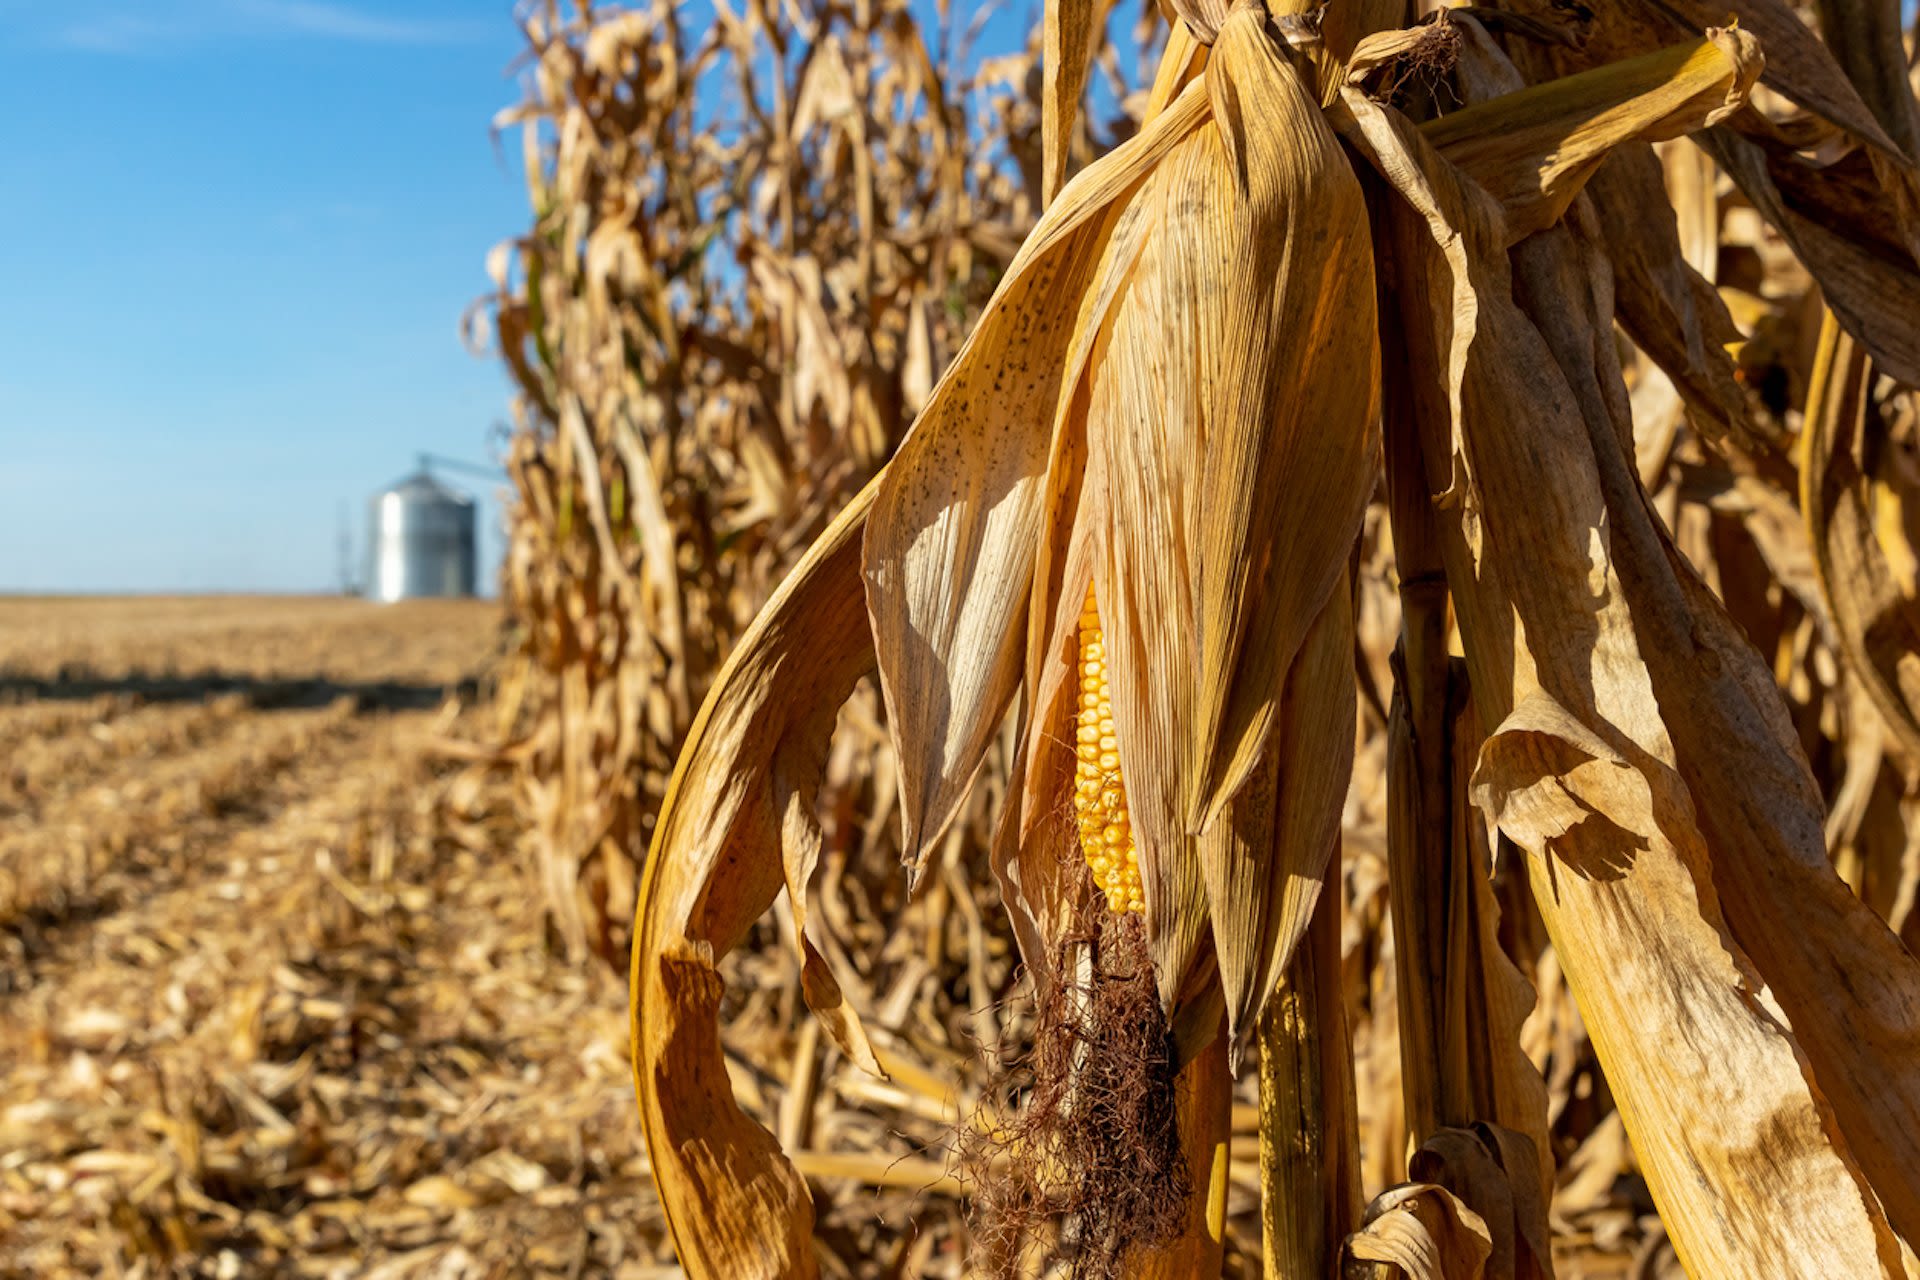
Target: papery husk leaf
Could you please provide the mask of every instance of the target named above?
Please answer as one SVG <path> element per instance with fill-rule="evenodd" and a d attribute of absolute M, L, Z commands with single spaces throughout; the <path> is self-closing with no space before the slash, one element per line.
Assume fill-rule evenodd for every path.
<path fill-rule="evenodd" d="M 835 1043 L 851 1062 L 879 1078 L 884 1075 L 856 1010 L 846 999 L 840 983 L 819 944 L 818 927 L 809 908 L 817 890 L 823 834 L 814 807 L 824 771 L 824 758 L 791 753 L 776 762 L 771 780 L 774 806 L 781 815 L 782 865 L 795 927 L 794 943 L 801 963 L 802 996 Z"/>
<path fill-rule="evenodd" d="M 1423 130 L 1440 152 L 1502 203 L 1508 236 L 1514 241 L 1557 220 L 1611 149 L 1630 139 L 1657 140 L 1694 132 L 1740 107 L 1764 63 L 1759 43 L 1743 30 L 1727 29 L 1631 59 L 1534 85 L 1468 107 L 1428 123 Z"/>
<path fill-rule="evenodd" d="M 1849 4 L 1826 0 L 1817 6 L 1832 53 L 1891 140 L 1892 146 L 1870 145 L 1867 156 L 1870 170 L 1908 253 L 1920 260 L 1920 99 L 1911 78 L 1899 0 L 1850 0 Z"/>
<path fill-rule="evenodd" d="M 1642 51 L 1733 15 L 1741 28 L 1756 36 L 1767 60 L 1762 81 L 1865 144 L 1855 147 L 1820 120 L 1790 130 L 1748 107 L 1698 138 L 1769 223 L 1779 230 L 1818 281 L 1845 327 L 1865 344 L 1886 370 L 1911 383 L 1920 375 L 1920 328 L 1908 320 L 1920 302 L 1920 176 L 1911 157 L 1891 139 L 1826 46 L 1785 0 L 1633 0 L 1592 25 L 1591 38 L 1576 56 L 1554 52 L 1553 64 L 1588 65 Z M 1821 141 L 1819 161 L 1795 149 L 1812 142 Z"/>
<path fill-rule="evenodd" d="M 1009 800 L 996 832 L 992 860 L 1025 962 L 1041 984 L 1051 980 L 1053 941 L 1067 930 L 1085 873 L 1083 857 L 1068 813 L 1076 766 L 1073 731 L 1078 691 L 1078 623 L 1087 589 L 1105 552 L 1108 500 L 1104 451 L 1089 449 L 1087 368 L 1110 310 L 1121 293 L 1151 229 L 1153 201 L 1137 198 L 1115 203 L 1106 211 L 1100 256 L 1084 293 L 1064 361 L 1030 594 L 1025 675 L 1028 706 L 1026 728 L 1010 778 Z M 1172 30 L 1147 104 L 1147 119 L 1158 118 L 1202 71 L 1208 54 L 1182 26 Z"/>
<path fill-rule="evenodd" d="M 1541 335 L 1514 304 L 1497 206 L 1448 165 L 1396 114 L 1351 94 L 1344 96 L 1370 157 L 1410 207 L 1387 212 L 1396 251 L 1430 492 L 1443 496 L 1442 543 L 1480 716 L 1496 728 L 1482 752 L 1473 790 L 1490 823 L 1526 851 L 1536 901 L 1588 1026 L 1657 1203 L 1682 1260 L 1695 1275 L 1899 1275 L 1899 1246 L 1804 1074 L 1792 1037 L 1766 1006 L 1764 987 L 1744 953 L 1730 944 L 1693 802 L 1681 777 L 1610 547 L 1608 510 L 1579 404 Z"/>
<path fill-rule="evenodd" d="M 1480 1216 L 1444 1187 L 1429 1183 L 1407 1183 L 1385 1190 L 1368 1206 L 1363 1227 L 1344 1242 L 1342 1277 L 1353 1280 L 1482 1280 L 1492 1248 L 1491 1232 Z"/>
<path fill-rule="evenodd" d="M 1132 270 L 1151 225 L 1149 202 L 1135 199 L 1108 208 L 1100 259 L 1082 302 L 1070 342 L 1054 421 L 1047 477 L 1047 492 L 1030 598 L 1025 681 L 1030 695 L 1042 687 L 1047 662 L 1077 662 L 1077 648 L 1072 639 L 1085 598 L 1078 584 L 1091 581 L 1095 546 L 1095 524 L 1104 521 L 1104 490 L 1092 498 L 1082 495 L 1088 465 L 1086 368 L 1108 314 Z M 1173 25 L 1149 97 L 1145 119 L 1157 118 L 1203 70 L 1208 52 L 1182 23 Z M 1069 546 L 1077 546 L 1084 560 L 1068 571 Z M 1090 513 L 1088 520 L 1078 518 L 1083 508 Z"/>
<path fill-rule="evenodd" d="M 1272 843 L 1264 858 L 1216 858 L 1203 863 L 1236 1067 L 1266 1003 L 1272 997 L 1319 908 L 1326 867 L 1335 845 L 1354 756 L 1353 731 L 1356 703 L 1351 592 L 1343 575 L 1309 632 L 1288 677 L 1279 730 L 1273 742 L 1276 771 Z"/>
<path fill-rule="evenodd" d="M 691 730 L 661 807 L 637 906 L 630 985 L 632 1054 L 637 1094 L 655 1181 L 683 1269 L 700 1280 L 780 1280 L 817 1274 L 811 1246 L 812 1207 L 808 1190 L 773 1138 L 735 1104 L 717 1033 L 723 985 L 717 966 L 771 903 L 783 883 L 783 865 L 806 866 L 810 849 L 781 851 L 786 837 L 805 841 L 810 830 L 809 808 L 839 707 L 874 661 L 860 574 L 860 538 L 882 477 L 875 478 L 812 546 L 744 634 L 713 685 Z M 822 1021 L 837 1034 L 858 1020 L 816 982 L 807 984 L 809 999 L 828 995 Z M 853 1055 L 866 1044 L 862 1033 L 842 1045 Z"/>
<path fill-rule="evenodd" d="M 1090 462 L 1086 426 L 1088 401 L 1086 369 L 1112 305 L 1122 291 L 1152 226 L 1151 202 L 1132 198 L 1108 207 L 1100 257 L 1082 301 L 1069 344 L 1052 430 L 1045 505 L 1030 598 L 1025 679 L 1030 696 L 1048 680 L 1065 676 L 1065 670 L 1046 671 L 1048 662 L 1078 662 L 1074 639 L 1084 598 L 1080 584 L 1091 581 L 1096 550 L 1105 543 L 1096 526 L 1105 520 L 1105 490 L 1083 478 Z M 1145 119 L 1158 118 L 1203 71 L 1209 51 L 1178 23 L 1170 31 L 1145 112 Z M 1069 569 L 1070 548 L 1081 558 Z M 1092 461 L 1096 473 L 1103 467 L 1097 455 Z"/>
<path fill-rule="evenodd" d="M 1327 350 L 1371 351 L 1371 288 L 1358 187 L 1305 89 L 1250 12 L 1233 18 L 1212 51 L 1205 77 L 1220 120 L 1176 148 L 1137 199 L 1146 217 L 1138 253 L 1090 362 L 1087 435 L 1103 456 L 1111 512 L 1106 555 L 1095 580 L 1106 633 L 1122 769 L 1141 855 L 1148 925 L 1163 996 L 1171 1011 L 1195 961 L 1209 921 L 1207 876 L 1263 886 L 1232 904 L 1238 920 L 1266 915 L 1276 779 L 1271 743 L 1286 670 L 1342 571 L 1372 477 L 1371 361 L 1351 360 L 1339 377 L 1328 377 Z M 1239 746 L 1205 832 L 1189 835 L 1198 800 L 1191 761 L 1206 762 L 1225 722 Z M 1224 973 L 1238 1021 L 1259 999 L 1260 935 L 1237 929 Z M 1299 855 L 1315 883 L 1326 845 Z M 1255 503 L 1255 494 L 1301 493 L 1299 501 Z M 1297 125 L 1245 131 L 1244 118 Z M 1320 758 L 1304 767 L 1330 770 L 1339 761 Z"/>
<path fill-rule="evenodd" d="M 1104 453 L 1087 447 L 1088 365 L 1108 314 L 1132 269 L 1149 229 L 1151 200 L 1129 198 L 1107 209 L 1100 258 L 1084 295 L 1067 354 L 1053 430 L 1041 534 L 1030 592 L 1025 679 L 1028 712 L 1009 780 L 1008 800 L 995 833 L 991 860 L 1024 962 L 1040 988 L 1055 980 L 1053 940 L 1084 927 L 1086 864 L 1069 812 L 1077 765 L 1074 747 L 1079 675 L 1079 616 L 1098 563 L 1105 554 L 1107 499 Z M 1169 37 L 1144 114 L 1155 119 L 1202 73 L 1208 51 L 1177 23 Z M 1185 1065 L 1202 1044 L 1218 1037 L 1218 979 L 1174 1024 L 1176 1065 Z"/>
<path fill-rule="evenodd" d="M 1228 16 L 1243 0 L 1170 0 L 1171 16 L 1178 19 L 1177 25 L 1184 25 L 1198 42 L 1212 47 Z"/>
<path fill-rule="evenodd" d="M 1210 169 L 1200 210 L 1176 210 L 1165 231 L 1199 266 L 1184 295 L 1162 304 L 1173 333 L 1190 333 L 1197 388 L 1170 388 L 1170 394 L 1195 396 L 1200 428 L 1195 509 L 1185 553 L 1192 558 L 1199 668 L 1184 764 L 1186 822 L 1193 831 L 1208 826 L 1259 765 L 1277 725 L 1283 686 L 1306 631 L 1343 574 L 1378 467 L 1378 356 L 1370 243 L 1363 197 L 1346 158 L 1307 86 L 1250 9 L 1234 15 L 1214 47 L 1207 77 L 1223 164 Z"/>
<path fill-rule="evenodd" d="M 1184 821 L 1181 767 L 1190 725 L 1198 639 L 1194 627 L 1196 586 L 1188 559 L 1167 550 L 1192 541 L 1202 495 L 1195 476 L 1201 436 L 1193 343 L 1169 337 L 1191 329 L 1169 314 L 1183 275 L 1204 269 L 1176 252 L 1168 221 L 1174 209 L 1192 206 L 1194 217 L 1208 217 L 1197 196 L 1220 155 L 1213 129 L 1197 132 L 1171 153 L 1136 199 L 1147 221 L 1141 251 L 1101 335 L 1089 372 L 1087 432 L 1105 478 L 1106 510 L 1096 512 L 1083 503 L 1083 519 L 1105 518 L 1104 548 L 1093 577 L 1103 631 L 1121 767 L 1143 883 L 1146 921 L 1162 1002 L 1171 1010 L 1208 934 L 1207 900 L 1197 852 Z M 1271 823 L 1271 788 L 1258 797 Z"/>
<path fill-rule="evenodd" d="M 1007 800 L 1000 818 L 991 859 L 1025 964 L 1042 990 L 1053 978 L 1053 940 L 1066 935 L 1087 873 L 1070 809 L 1078 762 L 1075 749 L 1079 653 L 1078 620 L 1085 593 L 1036 582 L 1034 634 L 1051 636 L 1051 650 L 1036 653 L 1029 662 L 1027 722 L 1009 778 Z M 1103 456 L 1088 457 L 1083 430 L 1063 433 L 1063 452 L 1056 455 L 1055 469 L 1065 475 L 1059 501 L 1104 511 L 1105 487 Z M 1072 538 L 1059 559 L 1066 583 L 1091 582 L 1099 549 L 1094 528 L 1086 523 L 1071 526 L 1062 518 L 1058 523 Z"/>
<path fill-rule="evenodd" d="M 864 575 L 883 692 L 899 756 L 904 855 L 916 872 L 970 787 L 1021 678 L 1025 616 L 1044 504 L 1050 441 L 1067 348 L 1089 274 L 1099 254 L 1105 212 L 1204 118 L 1207 102 L 1196 85 L 1133 138 L 1074 177 L 1029 236 L 978 323 L 903 443 L 875 500 L 865 540 Z"/>

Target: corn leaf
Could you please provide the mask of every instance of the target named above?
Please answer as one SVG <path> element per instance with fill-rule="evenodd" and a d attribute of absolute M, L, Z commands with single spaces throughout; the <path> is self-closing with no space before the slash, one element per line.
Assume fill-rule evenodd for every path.
<path fill-rule="evenodd" d="M 1717 25 L 1736 25 L 1754 36 L 1767 56 L 1762 83 L 1892 156 L 1897 150 L 1830 50 L 1788 0 L 1632 0 L 1651 42 L 1671 41 Z"/>
<path fill-rule="evenodd" d="M 1823 44 L 1900 151 L 1908 160 L 1920 160 L 1920 105 L 1911 82 L 1901 17 L 1903 7 L 1899 0 L 1821 0 L 1817 7 L 1825 39 Z"/>
<path fill-rule="evenodd" d="M 1612 326 L 1595 232 L 1584 218 L 1578 227 L 1539 237 L 1516 253 L 1516 294 L 1549 347 L 1580 407 L 1605 500 L 1613 555 L 1681 776 L 1690 794 L 1728 923 L 1782 1011 L 1844 1141 L 1834 1144 L 1853 1158 L 1901 1236 L 1920 1238 L 1920 1010 L 1920 966 L 1877 915 L 1834 873 L 1824 837 L 1822 800 L 1771 672 L 1725 609 L 1686 564 L 1640 490 L 1627 444 L 1632 429 L 1619 393 L 1621 374 L 1608 339 Z M 1834 1001 L 1836 989 L 1848 990 L 1851 1001 Z M 1778 927 L 1790 914 L 1795 928 Z"/>
<path fill-rule="evenodd" d="M 1920 313 L 1920 268 L 1907 244 L 1910 229 L 1903 230 L 1871 166 L 1858 153 L 1823 166 L 1776 140 L 1750 137 L 1723 125 L 1701 135 L 1699 140 L 1771 226 L 1778 230 L 1820 284 L 1827 303 L 1847 330 L 1857 338 L 1886 372 L 1909 385 L 1920 385 L 1920 328 L 1912 318 Z M 1853 175 L 1841 181 L 1842 170 Z"/>
<path fill-rule="evenodd" d="M 1647 143 L 1623 145 L 1599 168 L 1587 189 L 1594 202 L 1608 257 L 1613 264 L 1615 294 L 1622 326 L 1642 351 L 1671 379 L 1695 428 L 1710 442 L 1728 440 L 1755 448 L 1745 400 L 1728 348 L 1742 337 L 1718 292 L 1683 255 L 1672 204 L 1668 200 L 1660 160 Z"/>
<path fill-rule="evenodd" d="M 1043 22 L 1043 85 L 1042 108 L 1043 161 L 1043 202 L 1050 203 L 1065 179 L 1074 122 L 1086 84 L 1088 65 L 1092 54 L 1096 7 L 1095 0 L 1046 0 Z"/>
<path fill-rule="evenodd" d="M 1692 132 L 1725 116 L 1742 103 L 1763 65 L 1759 43 L 1742 30 L 1713 30 L 1704 38 L 1507 93 L 1442 117 L 1424 127 L 1429 140 L 1451 161 L 1503 204 L 1507 233 L 1515 240 L 1556 221 L 1611 149 L 1630 138 L 1657 140 Z"/>
<path fill-rule="evenodd" d="M 772 1136 L 741 1112 L 733 1097 L 717 1036 L 723 985 L 716 966 L 787 882 L 780 850 L 796 839 L 808 844 L 787 854 L 785 863 L 802 867 L 814 854 L 807 821 L 796 811 L 808 807 L 838 708 L 874 659 L 861 600 L 860 537 L 880 482 L 877 477 L 823 534 L 742 637 L 699 713 L 661 808 L 637 908 L 630 988 L 633 1070 L 654 1176 L 683 1267 L 691 1276 L 774 1280 L 814 1275 L 809 1191 Z M 845 1050 L 858 1055 L 866 1039 L 828 976 L 814 976 L 805 992 Z"/>
<path fill-rule="evenodd" d="M 1801 508 L 1813 554 L 1820 592 L 1845 657 L 1877 711 L 1909 760 L 1920 759 L 1920 618 L 1893 575 L 1872 524 L 1870 493 L 1854 456 L 1872 376 L 1865 354 L 1828 314 L 1823 327 L 1808 398 L 1800 490 Z"/>
<path fill-rule="evenodd" d="M 1764 988 L 1745 953 L 1731 948 L 1698 815 L 1681 774 L 1608 533 L 1613 521 L 1579 399 L 1534 320 L 1515 305 L 1497 205 L 1446 164 L 1403 119 L 1350 93 L 1344 97 L 1379 168 L 1407 204 L 1390 211 L 1400 290 L 1434 300 L 1427 327 L 1407 333 L 1429 487 L 1441 500 L 1443 545 L 1480 717 L 1496 727 L 1481 754 L 1473 790 L 1491 825 L 1527 852 L 1535 898 L 1589 1027 L 1675 1247 L 1694 1274 L 1882 1274 L 1898 1245 L 1803 1073 L 1791 1033 L 1766 1007 Z"/>

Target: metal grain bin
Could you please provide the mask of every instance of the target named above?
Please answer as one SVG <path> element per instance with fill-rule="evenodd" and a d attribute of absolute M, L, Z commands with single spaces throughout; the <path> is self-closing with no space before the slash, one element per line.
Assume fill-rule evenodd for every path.
<path fill-rule="evenodd" d="M 370 504 L 368 597 L 384 603 L 413 598 L 473 596 L 476 582 L 476 504 L 472 498 L 441 483 L 423 468 L 376 495 Z"/>

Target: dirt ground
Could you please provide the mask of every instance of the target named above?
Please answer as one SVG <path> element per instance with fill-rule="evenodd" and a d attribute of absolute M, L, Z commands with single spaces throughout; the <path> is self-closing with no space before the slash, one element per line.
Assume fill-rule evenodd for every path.
<path fill-rule="evenodd" d="M 498 607 L 482 601 L 381 607 L 352 600 L 222 598 L 0 601 L 0 1276 L 647 1276 L 679 1274 L 638 1242 L 662 1236 L 631 1114 L 622 991 L 607 971 L 566 965 L 548 944 L 537 893 L 516 862 L 500 796 L 448 751 L 484 728 L 477 681 L 502 641 Z"/>

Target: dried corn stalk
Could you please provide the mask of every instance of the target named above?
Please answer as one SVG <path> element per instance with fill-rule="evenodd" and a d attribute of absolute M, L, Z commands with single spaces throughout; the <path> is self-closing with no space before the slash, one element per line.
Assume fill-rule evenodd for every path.
<path fill-rule="evenodd" d="M 845 516 L 754 631 L 709 706 L 720 733 L 690 743 L 643 891 L 635 963 L 635 1066 L 661 1191 L 695 1273 L 806 1273 L 805 1191 L 762 1142 L 746 1179 L 692 1135 L 731 1115 L 714 1060 L 680 1056 L 709 1043 L 719 990 L 712 965 L 779 885 L 806 893 L 808 721 L 875 659 L 901 759 L 906 857 L 918 868 L 962 801 L 1018 692 L 1022 743 L 995 860 L 1023 950 L 1041 988 L 1077 983 L 1084 950 L 1143 927 L 1170 1042 L 1185 1062 L 1218 1036 L 1245 1045 L 1311 917 L 1348 767 L 1353 613 L 1345 563 L 1373 480 L 1375 341 L 1396 356 L 1383 375 L 1396 452 L 1395 536 L 1424 568 L 1404 618 L 1421 642 L 1403 649 L 1398 787 L 1451 836 L 1401 856 L 1389 892 L 1418 892 L 1438 855 L 1454 911 L 1409 932 L 1399 982 L 1448 981 L 1400 1031 L 1410 1119 L 1433 1152 L 1406 1169 L 1429 1180 L 1355 1238 L 1349 1254 L 1420 1274 L 1550 1274 L 1546 1092 L 1514 1054 L 1523 1010 L 1482 878 L 1494 842 L 1527 860 L 1534 897 L 1682 1262 L 1700 1274 L 1902 1274 L 1919 1160 L 1907 1107 L 1920 970 L 1827 865 L 1816 790 L 1767 670 L 1675 547 L 1644 494 L 1613 324 L 1615 266 L 1583 189 L 1614 150 L 1713 127 L 1791 147 L 1743 104 L 1763 65 L 1759 40 L 1739 29 L 1669 44 L 1674 11 L 1633 12 L 1585 43 L 1553 14 L 1494 13 L 1499 39 L 1467 17 L 1399 30 L 1390 5 L 1315 25 L 1245 7 L 1183 14 L 1141 134 L 1065 184 L 884 476 Z M 1707 336 L 1732 329 L 1663 232 L 1627 275 L 1651 359 L 1716 445 L 1742 458 L 1769 439 Z M 1902 226 L 1905 174 L 1825 51 L 1776 7 L 1746 6 L 1786 54 L 1773 82 L 1860 139 L 1890 186 L 1885 204 L 1855 198 L 1847 225 Z M 1071 811 L 1080 695 L 1101 695 L 1089 793 L 1120 798 L 1142 891 L 1100 898 Z M 1350 1117 L 1325 1103 L 1271 1110 L 1316 1144 L 1351 1148 Z M 858 1026 L 824 979 L 808 995 L 845 1052 L 861 1055 Z M 1336 1183 L 1306 1184 L 1275 1141 L 1269 1192 L 1340 1200 Z M 1891 364 L 1903 349 L 1866 308 L 1842 315 Z M 1050 17 L 1051 56 L 1072 59 L 1084 12 Z M 734 1244 L 745 1211 L 780 1245 L 748 1258 Z M 1117 1256 L 1121 1269 L 1154 1274 L 1164 1256 L 1145 1240 Z M 858 560 L 872 630 L 845 616 Z M 1461 1019 L 1475 1004 L 1502 1011 L 1478 1040 Z M 1370 285 L 1377 253 L 1391 264 L 1376 325 Z M 1100 653 L 1084 655 L 1081 616 L 1092 602 Z M 1467 661 L 1445 662 L 1450 603 Z M 831 628 L 838 655 L 794 646 Z M 1277 1026 L 1266 1052 L 1307 1042 Z M 1373 192 L 1363 214 L 1353 156 Z M 728 1117 L 728 1142 L 759 1141 Z"/>
<path fill-rule="evenodd" d="M 496 123 L 520 128 L 534 228 L 494 253 L 493 326 L 520 397 L 507 463 L 515 487 L 505 584 L 523 639 L 502 710 L 526 833 L 564 946 L 622 964 L 637 867 L 675 755 L 721 658 L 800 549 L 892 449 L 1032 218 L 1033 199 L 1018 174 L 1036 113 L 1012 66 L 961 68 L 933 55 L 951 31 L 924 32 L 903 3 L 877 3 L 810 16 L 758 6 L 694 22 L 667 0 L 629 9 L 530 4 L 521 15 L 530 51 L 527 100 Z"/>

